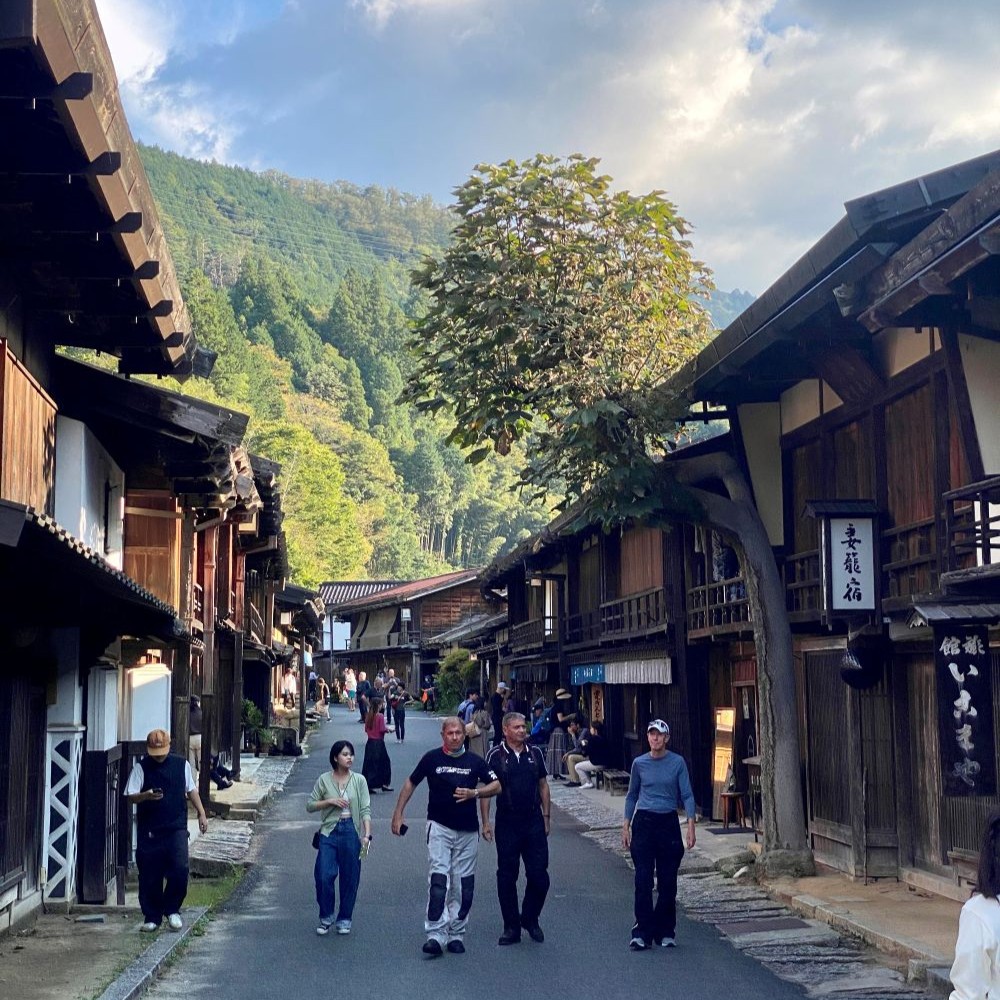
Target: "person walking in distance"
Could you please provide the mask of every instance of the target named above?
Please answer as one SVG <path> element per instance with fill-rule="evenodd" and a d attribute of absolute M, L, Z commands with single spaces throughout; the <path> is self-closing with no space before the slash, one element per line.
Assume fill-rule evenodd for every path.
<path fill-rule="evenodd" d="M 441 956 L 445 947 L 449 953 L 460 954 L 465 952 L 463 940 L 473 900 L 479 829 L 475 800 L 496 795 L 501 785 L 483 759 L 465 750 L 465 725 L 456 717 L 446 717 L 441 724 L 442 745 L 424 754 L 400 791 L 392 818 L 392 834 L 399 836 L 406 834 L 404 811 L 416 787 L 426 778 L 428 785 L 428 797 L 426 837 L 429 864 L 428 899 L 424 928 L 427 938 L 422 951 L 432 957 Z"/>
<path fill-rule="evenodd" d="M 520 942 L 522 928 L 537 944 L 545 941 L 539 918 L 550 884 L 548 872 L 548 841 L 551 803 L 544 758 L 541 749 L 526 743 L 527 727 L 525 717 L 519 713 L 507 713 L 502 720 L 503 740 L 489 751 L 486 764 L 498 777 L 501 789 L 498 797 L 495 834 L 490 824 L 490 804 L 487 798 L 480 802 L 483 836 L 488 842 L 495 839 L 497 854 L 497 890 L 504 928 L 498 944 L 509 945 Z M 518 908 L 517 881 L 522 860 L 525 868 L 526 884 L 523 902 Z"/>
<path fill-rule="evenodd" d="M 345 935 L 350 933 L 360 881 L 362 846 L 371 844 L 371 806 L 368 785 L 364 778 L 352 771 L 355 754 L 353 744 L 345 740 L 334 741 L 329 754 L 331 770 L 322 774 L 315 783 L 306 805 L 307 812 L 321 812 L 321 823 L 316 841 L 317 855 L 314 867 L 314 876 L 319 914 L 317 934 L 324 937 L 335 924 L 337 934 Z M 335 882 L 340 877 L 340 902 L 335 919 Z"/>
<path fill-rule="evenodd" d="M 142 932 L 156 932 L 165 916 L 171 930 L 178 931 L 184 926 L 179 912 L 187 892 L 189 867 L 187 816 L 187 803 L 194 805 L 198 818 L 199 830 L 204 834 L 208 828 L 207 817 L 198 793 L 190 763 L 181 756 L 170 753 L 170 736 L 164 729 L 154 729 L 147 734 L 146 753 L 132 768 L 124 793 L 128 802 L 136 805 L 136 862 L 138 870 L 139 903 L 143 916 Z"/>
<path fill-rule="evenodd" d="M 668 751 L 669 727 L 663 720 L 655 719 L 647 726 L 647 740 L 651 750 L 633 761 L 626 800 L 622 834 L 622 846 L 630 851 L 634 866 L 634 910 L 635 920 L 629 946 L 632 951 L 643 951 L 654 945 L 672 948 L 675 944 L 677 874 L 684 852 L 677 809 L 682 803 L 687 817 L 687 849 L 695 846 L 695 802 L 686 763 L 678 754 Z M 655 872 L 658 900 L 654 909 L 652 896 Z"/>

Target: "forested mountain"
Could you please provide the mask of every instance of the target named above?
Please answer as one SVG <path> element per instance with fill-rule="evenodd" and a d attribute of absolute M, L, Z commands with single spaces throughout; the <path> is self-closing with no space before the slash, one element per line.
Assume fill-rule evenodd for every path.
<path fill-rule="evenodd" d="M 430 419 L 395 404 L 409 362 L 404 346 L 410 313 L 418 306 L 408 280 L 409 270 L 422 254 L 444 245 L 451 225 L 448 213 L 430 201 L 380 189 L 299 181 L 273 172 L 264 174 L 190 160 L 146 146 L 142 154 L 199 341 L 219 354 L 210 380 L 189 380 L 182 389 L 252 414 L 250 448 L 282 463 L 290 559 L 295 580 L 311 586 L 323 579 L 362 577 L 417 578 L 453 567 L 483 564 L 540 528 L 551 516 L 546 508 L 526 502 L 508 488 L 516 479 L 519 455 L 470 467 Z"/>
<path fill-rule="evenodd" d="M 199 342 L 219 355 L 210 380 L 188 380 L 181 390 L 251 413 L 250 449 L 282 463 L 287 537 L 294 580 L 307 586 L 335 578 L 417 578 L 457 567 L 482 565 L 543 527 L 551 511 L 510 491 L 523 457 L 518 451 L 470 467 L 432 419 L 395 403 L 411 362 L 404 346 L 410 320 L 422 306 L 408 279 L 420 257 L 447 244 L 453 217 L 434 201 L 380 188 L 297 180 L 273 171 L 261 173 L 186 159 L 153 147 L 140 148 Z M 714 293 L 710 307 L 718 326 L 730 321 L 716 312 L 745 308 L 724 293 Z"/>
<path fill-rule="evenodd" d="M 707 306 L 713 322 L 717 329 L 724 329 L 744 311 L 755 300 L 755 296 L 749 292 L 737 289 L 727 292 L 716 289 L 712 294 Z"/>

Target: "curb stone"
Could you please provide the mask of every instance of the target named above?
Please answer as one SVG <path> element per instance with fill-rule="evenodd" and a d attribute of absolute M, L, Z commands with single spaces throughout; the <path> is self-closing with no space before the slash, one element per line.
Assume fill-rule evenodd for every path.
<path fill-rule="evenodd" d="M 208 913 L 207 907 L 198 907 L 183 911 L 186 922 L 180 933 L 162 929 L 157 935 L 151 945 L 128 966 L 100 996 L 98 1000 L 133 1000 L 146 990 L 153 982 L 162 966 L 183 941 L 187 940 L 196 924 Z"/>

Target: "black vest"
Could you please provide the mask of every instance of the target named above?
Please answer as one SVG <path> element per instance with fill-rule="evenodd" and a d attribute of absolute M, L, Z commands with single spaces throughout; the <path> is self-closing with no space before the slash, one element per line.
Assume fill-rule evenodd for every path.
<path fill-rule="evenodd" d="M 144 776 L 141 791 L 147 791 L 156 788 L 163 789 L 163 798 L 157 801 L 149 800 L 138 803 L 136 809 L 137 830 L 140 841 L 187 829 L 187 804 L 185 787 L 186 761 L 180 756 L 169 754 L 161 763 L 145 755 L 140 761 Z"/>

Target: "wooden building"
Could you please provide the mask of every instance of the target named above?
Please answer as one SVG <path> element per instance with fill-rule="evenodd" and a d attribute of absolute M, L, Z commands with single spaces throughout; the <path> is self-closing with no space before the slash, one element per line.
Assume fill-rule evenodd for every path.
<path fill-rule="evenodd" d="M 419 692 L 424 677 L 436 673 L 441 649 L 435 637 L 473 616 L 497 612 L 500 607 L 500 600 L 487 600 L 480 591 L 477 570 L 464 570 L 377 590 L 373 593 L 327 604 L 327 613 L 350 622 L 350 637 L 347 650 L 334 651 L 334 661 L 338 670 L 350 665 L 357 673 L 366 672 L 371 681 L 380 670 L 394 669 L 397 677 L 404 678 L 410 692 Z"/>
<path fill-rule="evenodd" d="M 606 736 L 621 766 L 646 750 L 645 726 L 650 718 L 670 719 L 673 747 L 687 756 L 690 746 L 690 707 L 684 644 L 678 645 L 676 624 L 683 621 L 682 593 L 675 583 L 681 577 L 682 535 L 679 528 L 662 528 L 630 523 L 619 531 L 605 534 L 595 528 L 572 529 L 577 516 L 570 511 L 509 555 L 494 562 L 482 575 L 483 589 L 507 596 L 508 616 L 507 628 L 498 630 L 499 678 L 511 682 L 518 697 L 530 704 L 539 696 L 550 702 L 558 686 L 572 688 L 585 715 L 604 722 Z"/>
<path fill-rule="evenodd" d="M 0 757 L 0 934 L 39 911 L 43 903 L 68 906 L 78 899 L 104 903 L 130 848 L 130 813 L 119 794 L 133 753 L 140 751 L 150 727 L 171 729 L 176 750 L 187 750 L 190 693 L 201 694 L 207 706 L 205 751 L 238 752 L 241 648 L 265 649 L 271 642 L 271 596 L 286 574 L 275 466 L 244 451 L 245 416 L 123 377 L 137 374 L 186 376 L 209 373 L 215 357 L 196 345 L 145 176 L 122 109 L 111 61 L 92 0 L 9 0 L 0 10 L 0 393 Z M 63 346 L 90 348 L 116 360 L 117 374 L 81 363 L 56 352 Z"/>
<path fill-rule="evenodd" d="M 674 380 L 693 399 L 723 407 L 731 428 L 730 447 L 743 466 L 784 578 L 795 647 L 808 836 L 818 859 L 859 877 L 889 875 L 947 890 L 976 847 L 984 818 L 997 804 L 997 623 L 1000 619 L 1000 448 L 1000 307 L 1000 154 L 993 153 L 846 203 L 844 217 Z M 690 662 L 709 675 L 709 706 L 734 708 L 742 728 L 734 753 L 754 757 L 756 663 L 748 608 L 738 562 L 710 531 L 690 528 L 686 554 L 687 630 Z"/>

